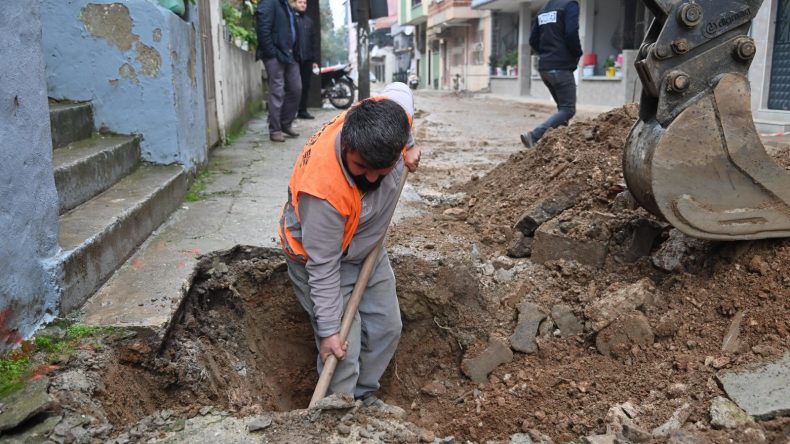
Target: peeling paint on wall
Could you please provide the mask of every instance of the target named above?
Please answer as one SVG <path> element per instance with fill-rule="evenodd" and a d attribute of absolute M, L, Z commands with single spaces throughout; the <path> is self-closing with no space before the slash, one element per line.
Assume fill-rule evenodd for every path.
<path fill-rule="evenodd" d="M 137 55 L 136 59 L 141 65 L 141 74 L 151 77 L 155 77 L 159 73 L 161 64 L 161 57 L 158 51 L 154 48 L 146 45 L 138 41 L 136 44 Z"/>
<path fill-rule="evenodd" d="M 135 70 L 132 66 L 125 62 L 119 69 L 118 74 L 123 78 L 131 80 L 135 83 L 139 84 L 139 80 L 137 74 Z"/>
<path fill-rule="evenodd" d="M 155 42 L 160 42 L 162 37 L 162 32 L 160 28 L 156 28 L 153 32 L 153 33 L 152 37 Z"/>
<path fill-rule="evenodd" d="M 195 37 L 195 33 L 191 33 L 189 36 L 189 56 L 187 62 L 187 69 L 188 75 L 191 80 L 193 89 L 197 86 L 197 82 L 196 78 L 195 69 L 197 53 Z"/>
<path fill-rule="evenodd" d="M 86 30 L 96 37 L 106 40 L 113 45 L 124 51 L 131 49 L 132 43 L 137 40 L 137 36 L 132 33 L 132 20 L 130 16 L 129 10 L 125 5 L 117 3 L 111 4 L 89 4 L 81 10 L 80 20 L 84 23 Z"/>

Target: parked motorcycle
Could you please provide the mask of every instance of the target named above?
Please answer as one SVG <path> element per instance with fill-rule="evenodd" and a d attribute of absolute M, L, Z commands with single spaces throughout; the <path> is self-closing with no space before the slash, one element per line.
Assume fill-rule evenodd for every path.
<path fill-rule="evenodd" d="M 354 93 L 356 86 L 350 75 L 353 69 L 350 64 L 339 64 L 332 66 L 324 67 L 320 68 L 321 90 L 321 95 L 322 99 L 328 99 L 333 106 L 339 109 L 348 109 L 354 100 Z"/>
<path fill-rule="evenodd" d="M 412 72 L 411 71 L 408 77 L 408 85 L 412 90 L 416 90 L 419 86 L 420 82 L 420 78 L 419 77 L 416 73 Z"/>

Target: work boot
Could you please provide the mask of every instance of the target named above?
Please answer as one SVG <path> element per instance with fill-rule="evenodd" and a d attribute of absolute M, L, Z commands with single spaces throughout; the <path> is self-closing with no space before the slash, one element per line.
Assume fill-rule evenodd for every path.
<path fill-rule="evenodd" d="M 282 132 L 285 136 L 294 138 L 299 136 L 299 133 L 296 132 L 290 127 L 286 128 L 284 128 L 283 127 Z"/>
<path fill-rule="evenodd" d="M 520 138 L 524 146 L 528 148 L 534 148 L 535 142 L 532 135 L 531 131 L 528 132 L 520 135 Z"/>
<path fill-rule="evenodd" d="M 274 142 L 285 142 L 285 137 L 284 137 L 282 132 L 274 132 L 270 133 L 270 140 Z"/>
<path fill-rule="evenodd" d="M 374 395 L 370 394 L 362 398 L 362 402 L 363 406 L 383 413 L 392 415 L 397 417 L 401 417 L 405 414 L 405 410 L 397 406 L 386 403 Z"/>
<path fill-rule="evenodd" d="M 314 119 L 315 117 L 308 112 L 306 111 L 299 111 L 297 117 L 300 119 Z"/>

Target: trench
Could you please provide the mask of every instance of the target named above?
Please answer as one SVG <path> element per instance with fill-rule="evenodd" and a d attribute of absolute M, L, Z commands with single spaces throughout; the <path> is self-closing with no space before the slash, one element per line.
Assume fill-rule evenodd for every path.
<path fill-rule="evenodd" d="M 122 428 L 163 409 L 171 409 L 188 417 L 209 406 L 241 416 L 268 411 L 284 412 L 307 407 L 318 377 L 315 367 L 317 354 L 309 319 L 294 296 L 284 259 L 280 252 L 267 249 L 241 246 L 203 259 L 198 265 L 195 279 L 172 323 L 169 333 L 159 350 L 141 347 L 138 340 L 119 346 L 117 363 L 103 376 L 106 389 L 99 396 L 110 422 Z M 430 312 L 437 307 L 423 304 L 414 319 L 404 319 L 404 327 L 398 351 L 382 379 L 381 396 L 388 401 L 406 408 L 421 395 L 420 389 L 434 380 L 463 380 L 459 368 L 462 352 L 459 342 L 442 324 L 446 314 Z M 422 300 L 428 290 L 419 279 L 398 285 L 399 298 L 403 300 Z M 411 272 L 413 267 L 425 269 L 427 264 L 394 259 L 395 276 Z"/>

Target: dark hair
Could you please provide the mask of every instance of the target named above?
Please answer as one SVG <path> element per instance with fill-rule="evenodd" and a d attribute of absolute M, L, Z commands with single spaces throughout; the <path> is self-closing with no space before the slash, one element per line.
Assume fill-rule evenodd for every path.
<path fill-rule="evenodd" d="M 346 116 L 342 129 L 341 138 L 341 146 L 346 149 L 357 152 L 371 169 L 385 168 L 391 166 L 397 159 L 408 140 L 410 132 L 410 123 L 405 110 L 395 101 L 388 99 L 380 100 L 363 100 L 351 109 Z"/>

